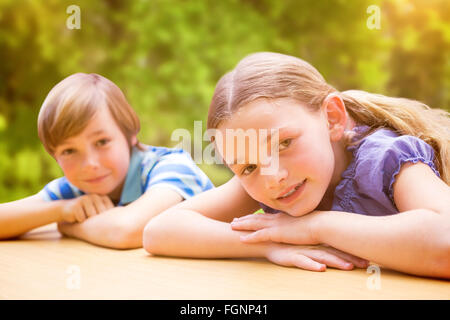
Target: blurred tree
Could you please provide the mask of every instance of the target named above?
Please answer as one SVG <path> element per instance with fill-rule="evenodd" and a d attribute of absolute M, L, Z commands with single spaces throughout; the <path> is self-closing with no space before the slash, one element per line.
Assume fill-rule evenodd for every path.
<path fill-rule="evenodd" d="M 314 65 L 337 90 L 358 89 L 422 100 L 431 106 L 449 109 L 450 66 L 449 51 L 450 37 L 449 2 L 444 0 L 347 1 L 339 0 L 322 1 L 312 0 L 296 1 L 247 0 L 211 1 L 156 0 L 122 1 L 114 0 L 92 1 L 76 1 L 81 11 L 81 29 L 68 29 L 66 8 L 74 1 L 48 0 L 44 1 L 0 0 L 0 141 L 0 201 L 4 202 L 26 196 L 39 191 L 46 183 L 62 174 L 54 160 L 44 152 L 37 137 L 36 122 L 40 106 L 50 89 L 59 81 L 75 72 L 94 72 L 106 76 L 121 88 L 140 117 L 142 125 L 140 140 L 146 144 L 174 146 L 176 142 L 169 140 L 175 128 L 185 128 L 193 133 L 194 120 L 202 120 L 205 125 L 210 100 L 217 80 L 247 54 L 257 51 L 276 51 L 300 57 Z M 220 185 L 231 177 L 230 172 L 222 167 L 211 165 L 201 165 L 215 184 Z M 372 30 L 367 27 L 369 5 L 379 5 L 381 13 L 381 28 Z"/>

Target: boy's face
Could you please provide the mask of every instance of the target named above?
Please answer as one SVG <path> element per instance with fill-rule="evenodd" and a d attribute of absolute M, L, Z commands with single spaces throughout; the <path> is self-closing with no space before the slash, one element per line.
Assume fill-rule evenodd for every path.
<path fill-rule="evenodd" d="M 105 107 L 98 110 L 85 129 L 78 135 L 68 138 L 55 148 L 54 157 L 62 169 L 66 178 L 75 186 L 86 193 L 91 194 L 108 195 L 113 200 L 119 200 L 128 170 L 130 159 L 130 147 L 124 135 L 111 115 L 108 109 Z"/>

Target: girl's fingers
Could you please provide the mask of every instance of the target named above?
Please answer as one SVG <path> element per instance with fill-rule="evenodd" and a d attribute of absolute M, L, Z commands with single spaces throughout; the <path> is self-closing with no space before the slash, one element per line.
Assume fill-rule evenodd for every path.
<path fill-rule="evenodd" d="M 246 216 L 242 218 L 236 218 L 231 222 L 231 226 L 233 230 L 250 230 L 254 231 L 269 227 L 273 225 L 273 218 L 262 217 L 265 215 L 254 215 L 252 216 Z"/>
<path fill-rule="evenodd" d="M 308 257 L 301 254 L 299 255 L 295 255 L 292 262 L 294 267 L 295 266 L 304 269 L 314 271 L 322 272 L 326 270 L 326 264 L 323 264 L 319 262 L 313 260 Z"/>
<path fill-rule="evenodd" d="M 366 260 L 355 256 L 350 254 L 331 247 L 324 248 L 326 251 L 347 261 L 351 262 L 355 266 L 359 268 L 367 268 L 369 265 L 369 261 Z"/>
<path fill-rule="evenodd" d="M 265 228 L 249 234 L 248 235 L 244 235 L 240 237 L 240 240 L 245 243 L 255 243 L 259 242 L 272 241 L 276 242 L 278 241 L 274 239 L 277 238 L 272 235 L 274 229 L 270 228 Z"/>
<path fill-rule="evenodd" d="M 312 259 L 302 254 L 290 254 L 286 256 L 275 257 L 272 261 L 279 265 L 290 267 L 295 267 L 307 270 L 314 271 L 326 271 L 326 265 L 315 261 Z"/>
<path fill-rule="evenodd" d="M 235 230 L 239 230 L 256 231 L 270 226 L 270 224 L 264 221 L 252 221 L 248 220 L 246 221 L 242 221 L 234 222 L 234 220 L 231 224 L 232 229 Z"/>
<path fill-rule="evenodd" d="M 322 250 L 309 250 L 304 252 L 303 253 L 303 254 L 316 261 L 324 264 L 330 267 L 333 267 L 338 269 L 347 270 L 352 270 L 354 267 L 354 265 L 348 261 L 345 260 L 335 255 L 334 255 Z"/>
<path fill-rule="evenodd" d="M 256 231 L 246 235 L 240 237 L 241 241 L 247 243 L 252 243 L 269 241 L 278 242 L 283 242 L 282 231 L 280 231 L 280 228 L 274 227 L 272 228 L 267 228 Z"/>
<path fill-rule="evenodd" d="M 242 221 L 250 219 L 255 219 L 268 220 L 272 220 L 277 218 L 280 214 L 280 213 L 273 214 L 269 214 L 263 213 L 265 214 L 251 214 L 240 217 L 234 219 L 234 221 Z"/>

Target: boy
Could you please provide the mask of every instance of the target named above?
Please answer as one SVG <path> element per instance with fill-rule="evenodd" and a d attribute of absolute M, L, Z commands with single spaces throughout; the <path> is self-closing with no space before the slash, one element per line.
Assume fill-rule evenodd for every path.
<path fill-rule="evenodd" d="M 39 193 L 24 199 L 0 205 L 0 239 L 16 237 L 34 228 L 57 221 L 60 233 L 99 245 L 114 248 L 135 248 L 142 247 L 142 233 L 146 224 L 150 219 L 166 209 L 185 199 L 209 189 L 213 188 L 211 181 L 194 163 L 190 155 L 182 150 L 148 146 L 140 144 L 136 137 L 140 129 L 139 120 L 120 89 L 113 83 L 104 77 L 94 74 L 77 73 L 63 80 L 52 89 L 43 103 L 38 119 L 38 134 L 47 152 L 55 158 L 64 173 L 64 177 L 52 181 Z"/>

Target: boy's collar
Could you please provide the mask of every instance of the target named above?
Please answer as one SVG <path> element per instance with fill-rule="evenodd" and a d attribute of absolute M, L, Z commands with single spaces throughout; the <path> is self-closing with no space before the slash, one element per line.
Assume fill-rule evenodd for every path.
<path fill-rule="evenodd" d="M 132 149 L 129 166 L 125 182 L 122 191 L 120 200 L 119 205 L 125 205 L 138 199 L 142 195 L 141 180 L 141 164 L 144 157 L 145 153 L 138 148 L 134 146 Z"/>

